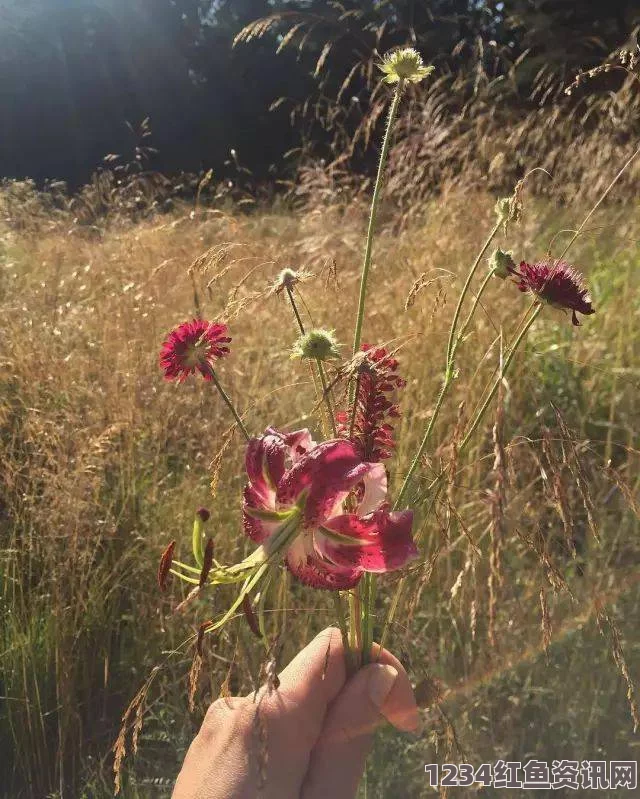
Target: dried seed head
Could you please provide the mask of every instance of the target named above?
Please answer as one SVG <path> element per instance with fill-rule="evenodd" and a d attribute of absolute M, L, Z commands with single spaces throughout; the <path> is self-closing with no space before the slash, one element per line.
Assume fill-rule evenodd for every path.
<path fill-rule="evenodd" d="M 510 205 L 511 197 L 504 197 L 497 200 L 495 206 L 495 211 L 497 219 L 497 224 L 502 224 L 506 223 L 509 217 L 510 209 Z"/>
<path fill-rule="evenodd" d="M 172 564 L 174 550 L 177 542 L 173 539 L 162 554 L 158 570 L 157 580 L 160 590 L 164 591 L 167 585 L 168 577 Z"/>
<path fill-rule="evenodd" d="M 315 329 L 306 333 L 299 338 L 295 344 L 292 353 L 292 357 L 324 361 L 341 358 L 340 354 L 338 350 L 338 345 L 333 332 L 323 329 Z"/>
<path fill-rule="evenodd" d="M 498 248 L 497 248 L 488 260 L 489 268 L 493 275 L 494 276 L 504 280 L 515 270 L 516 265 L 511 252 L 506 252 Z"/>
<path fill-rule="evenodd" d="M 279 274 L 274 284 L 274 289 L 275 293 L 279 294 L 286 289 L 291 290 L 300 280 L 299 274 L 294 270 L 290 268 L 284 268 Z"/>
<path fill-rule="evenodd" d="M 379 66 L 380 70 L 385 74 L 384 82 L 391 84 L 403 81 L 418 83 L 434 71 L 434 66 L 425 66 L 419 53 L 413 48 L 403 48 L 390 52 L 385 55 L 383 61 Z"/>

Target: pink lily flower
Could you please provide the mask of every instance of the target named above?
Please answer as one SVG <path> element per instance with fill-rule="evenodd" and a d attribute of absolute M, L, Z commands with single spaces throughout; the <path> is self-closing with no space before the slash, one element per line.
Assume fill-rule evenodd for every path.
<path fill-rule="evenodd" d="M 302 582 L 313 587 L 331 589 L 347 589 L 356 585 L 364 572 L 383 573 L 401 568 L 418 554 L 411 535 L 413 511 L 390 512 L 386 503 L 387 485 L 386 470 L 382 464 L 363 462 L 352 442 L 341 439 L 315 444 L 307 430 L 286 434 L 269 427 L 262 437 L 250 439 L 246 455 L 246 468 L 249 481 L 244 490 L 243 519 L 246 533 L 272 557 L 282 554 L 289 570 Z"/>

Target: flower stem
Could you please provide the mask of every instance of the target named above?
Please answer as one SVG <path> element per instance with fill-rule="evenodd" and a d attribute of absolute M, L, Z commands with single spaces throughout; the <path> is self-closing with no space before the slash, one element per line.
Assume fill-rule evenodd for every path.
<path fill-rule="evenodd" d="M 354 336 L 353 353 L 356 354 L 360 348 L 365 308 L 367 285 L 371 262 L 374 235 L 375 231 L 379 201 L 388 154 L 390 147 L 393 126 L 398 110 L 404 86 L 404 80 L 399 79 L 389 112 L 372 199 L 361 278 L 359 299 Z"/>
<path fill-rule="evenodd" d="M 341 595 L 339 591 L 331 591 L 338 623 L 341 633 L 346 665 L 347 677 L 352 676 L 355 672 L 354 653 L 350 645 L 349 634 L 345 617 L 345 611 Z"/>
<path fill-rule="evenodd" d="M 542 310 L 542 304 L 538 304 L 531 316 L 522 329 L 512 346 L 506 358 L 498 376 L 494 382 L 482 406 L 471 424 L 467 433 L 459 446 L 458 451 L 461 452 L 465 449 L 480 423 L 499 387 L 512 361 L 515 354 L 527 333 Z"/>
<path fill-rule="evenodd" d="M 488 396 L 473 421 L 467 433 L 458 448 L 460 454 L 467 446 L 485 414 L 521 343 L 542 309 L 542 304 L 535 308 L 536 303 L 533 303 L 529 310 L 536 309 L 525 324 L 512 345 L 497 378 L 492 386 Z M 386 644 L 390 627 L 398 610 L 407 579 L 404 575 L 400 580 L 389 611 L 385 620 L 380 640 L 381 648 Z M 433 483 L 431 488 L 436 488 L 442 481 L 446 472 L 443 470 Z M 402 498 L 402 492 L 405 488 L 407 482 L 405 478 L 401 493 L 396 501 L 395 508 L 399 505 Z M 480 292 L 475 300 L 479 300 Z M 469 316 L 465 324 L 469 322 Z M 433 497 L 437 496 L 437 490 Z"/>
<path fill-rule="evenodd" d="M 436 404 L 417 452 L 404 479 L 402 486 L 394 504 L 394 509 L 398 509 L 401 505 L 408 491 L 413 476 L 423 456 L 440 410 L 453 377 L 451 370 L 447 369 Z"/>
<path fill-rule="evenodd" d="M 327 381 L 326 375 L 322 363 L 318 358 L 317 365 L 322 387 L 323 398 L 326 404 L 329 418 L 329 422 L 331 430 L 336 439 L 338 436 L 336 425 L 335 413 L 331 396 L 331 391 Z"/>
<path fill-rule="evenodd" d="M 371 263 L 374 237 L 380 196 L 386 164 L 390 147 L 393 128 L 397 114 L 404 86 L 404 80 L 400 79 L 397 84 L 394 96 L 389 111 L 372 198 L 362 270 L 357 314 L 354 335 L 353 351 L 354 357 L 360 349 L 366 301 L 367 284 Z M 375 589 L 374 578 L 366 573 L 363 579 L 364 613 L 360 606 L 358 587 L 350 597 L 351 625 L 358 624 L 356 631 L 362 635 L 361 648 L 362 661 L 367 662 L 369 658 L 372 629 L 369 598 Z M 349 391 L 349 404 L 354 406 L 352 425 L 355 419 L 356 385 L 350 380 Z"/>
<path fill-rule="evenodd" d="M 305 336 L 305 327 L 298 309 L 291 287 L 287 285 L 285 288 L 298 326 L 300 333 Z M 309 363 L 309 369 L 313 381 L 316 397 L 318 397 L 319 393 L 315 371 L 311 363 Z M 334 427 L 335 423 L 330 409 L 329 414 L 329 427 Z M 323 414 L 320 410 L 320 421 L 322 426 L 325 427 Z M 325 401 L 329 408 L 331 401 L 327 394 Z M 322 373 L 319 360 L 318 365 L 322 383 Z M 324 382 L 323 384 L 323 392 L 324 390 Z"/>
<path fill-rule="evenodd" d="M 478 267 L 483 257 L 500 228 L 499 221 L 493 228 L 484 244 L 477 255 L 468 274 L 457 304 L 451 325 L 447 348 L 445 372 L 442 384 L 433 413 L 417 452 L 405 477 L 399 493 L 394 504 L 395 509 L 399 508 L 409 489 L 411 480 L 424 454 L 436 421 L 448 391 L 454 379 L 455 356 L 459 345 L 463 339 L 480 301 L 482 295 L 488 284 L 491 273 L 486 276 L 476 296 L 470 311 L 457 335 L 456 330 L 463 305 Z"/>
<path fill-rule="evenodd" d="M 461 293 L 458 302 L 452 321 L 447 348 L 446 362 L 448 367 L 451 362 L 454 355 L 454 338 L 457 325 L 463 304 L 470 287 L 470 285 L 482 258 L 499 230 L 501 223 L 499 220 L 490 233 L 485 243 L 478 254 L 469 272 Z"/>
<path fill-rule="evenodd" d="M 209 366 L 209 373 L 215 385 L 223 400 L 231 412 L 240 430 L 245 437 L 246 441 L 250 441 L 250 436 L 240 416 L 236 410 L 231 400 L 223 388 L 212 366 Z"/>
<path fill-rule="evenodd" d="M 300 331 L 303 336 L 305 333 L 305 328 L 303 323 L 299 312 L 294 298 L 293 293 L 289 285 L 287 285 L 286 289 L 292 308 L 294 314 Z"/>

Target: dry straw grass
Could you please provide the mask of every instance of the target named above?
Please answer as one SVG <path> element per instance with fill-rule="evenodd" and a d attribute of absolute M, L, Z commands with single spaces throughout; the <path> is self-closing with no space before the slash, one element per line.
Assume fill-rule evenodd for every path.
<path fill-rule="evenodd" d="M 234 344 L 221 373 L 250 430 L 306 424 L 317 400 L 307 371 L 286 357 L 297 332 L 284 298 L 270 291 L 274 276 L 285 266 L 305 267 L 311 277 L 299 287 L 313 321 L 335 326 L 340 340 L 349 341 L 366 211 L 363 205 L 319 202 L 302 213 L 273 209 L 246 216 L 234 210 L 178 207 L 168 215 L 86 229 L 23 185 L 2 196 L 11 225 L 3 230 L 0 293 L 3 347 L 0 389 L 3 693 L 8 697 L 0 716 L 1 747 L 14 753 L 0 768 L 12 796 L 110 795 L 110 751 L 124 713 L 124 733 L 117 742 L 117 769 L 126 797 L 148 796 L 154 778 L 171 778 L 204 705 L 221 691 L 249 690 L 260 680 L 260 657 L 244 618 L 218 639 L 198 638 L 197 663 L 188 680 L 199 622 L 226 607 L 226 592 L 196 598 L 178 618 L 169 613 L 186 595 L 173 583 L 162 597 L 155 586 L 158 557 L 172 538 L 185 550 L 195 507 L 209 506 L 217 560 L 232 563 L 248 548 L 238 522 L 243 442 L 231 435 L 225 410 L 209 387 L 195 381 L 178 388 L 161 381 L 156 356 L 164 332 L 194 311 L 194 290 L 204 315 L 228 320 Z M 404 741 L 402 757 L 422 762 L 464 749 L 479 763 L 508 751 L 545 756 L 546 725 L 569 725 L 574 741 L 587 726 L 587 713 L 561 696 L 567 681 L 597 682 L 591 710 L 593 737 L 612 729 L 618 760 L 629 742 L 624 692 L 638 721 L 633 676 L 639 642 L 624 640 L 638 599 L 637 436 L 637 223 L 627 208 L 601 210 L 574 247 L 573 257 L 587 272 L 599 312 L 576 331 L 562 314 L 546 311 L 504 385 L 496 409 L 464 453 L 456 453 L 462 421 L 471 419 L 499 362 L 501 339 L 513 335 L 526 303 L 512 287 L 496 280 L 458 357 L 466 395 L 455 390 L 421 469 L 412 500 L 418 508 L 434 507 L 429 526 L 418 530 L 422 559 L 409 573 L 389 642 L 420 679 L 441 685 L 429 716 L 432 735 L 414 753 Z M 365 339 L 393 346 L 408 380 L 392 476 L 398 485 L 431 412 L 442 370 L 450 313 L 449 304 L 493 221 L 490 195 L 453 184 L 442 190 L 447 201 L 424 202 L 400 236 L 392 214 L 376 247 Z M 327 595 L 291 586 L 283 573 L 275 612 L 268 614 L 268 635 L 280 634 L 279 664 L 332 616 Z M 576 228 L 581 209 L 529 200 L 522 221 L 503 243 L 524 257 L 537 257 L 561 227 Z M 380 765 L 371 782 L 387 795 L 421 795 L 419 784 L 394 794 L 394 775 Z M 536 692 L 558 690 L 558 717 L 550 720 Z M 392 575 L 383 582 L 378 609 L 381 619 L 398 580 Z M 606 649 L 589 638 L 598 619 L 615 663 L 607 666 Z M 450 476 L 441 495 L 423 490 L 443 471 Z M 121 773 L 123 753 L 137 747 L 140 755 Z M 539 671 L 542 650 L 548 650 L 549 671 Z M 385 739 L 387 763 L 396 743 Z M 586 677 L 601 663 L 601 677 Z"/>

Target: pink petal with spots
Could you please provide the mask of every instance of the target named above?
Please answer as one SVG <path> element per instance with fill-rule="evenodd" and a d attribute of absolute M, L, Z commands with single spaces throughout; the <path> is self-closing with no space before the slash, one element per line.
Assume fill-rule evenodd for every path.
<path fill-rule="evenodd" d="M 336 507 L 344 500 L 351 489 L 364 479 L 371 469 L 371 464 L 362 463 L 352 443 L 345 440 L 332 440 L 320 444 L 303 457 L 286 473 L 278 486 L 277 495 L 277 502 L 280 507 L 289 507 L 305 497 L 305 526 L 315 527 L 335 512 Z"/>
<path fill-rule="evenodd" d="M 264 501 L 263 497 L 251 485 L 247 485 L 244 490 L 242 514 L 244 531 L 255 543 L 260 544 L 267 540 L 278 528 L 282 524 L 282 520 L 270 520 L 267 518 L 262 518 L 258 515 L 260 511 L 268 512 L 274 510 L 274 505 Z M 253 516 L 252 511 L 258 512 Z"/>
<path fill-rule="evenodd" d="M 274 431 L 273 434 L 269 432 L 259 438 L 252 438 L 248 444 L 245 459 L 245 465 L 250 484 L 254 490 L 264 501 L 273 504 L 277 486 L 285 472 L 285 462 L 288 448 L 284 442 L 282 435 Z"/>
<path fill-rule="evenodd" d="M 344 590 L 354 587 L 362 577 L 362 569 L 357 569 L 340 567 L 325 560 L 316 553 L 310 538 L 310 533 L 303 533 L 293 543 L 288 550 L 285 561 L 289 570 L 300 582 L 311 587 L 332 590 Z"/>
<path fill-rule="evenodd" d="M 315 532 L 316 545 L 323 557 L 338 566 L 346 568 L 359 569 L 370 572 L 383 573 L 401 568 L 418 555 L 417 549 L 411 535 L 413 520 L 413 511 L 407 511 L 390 513 L 386 510 L 381 510 L 362 518 L 352 514 L 344 514 L 331 519 Z"/>

